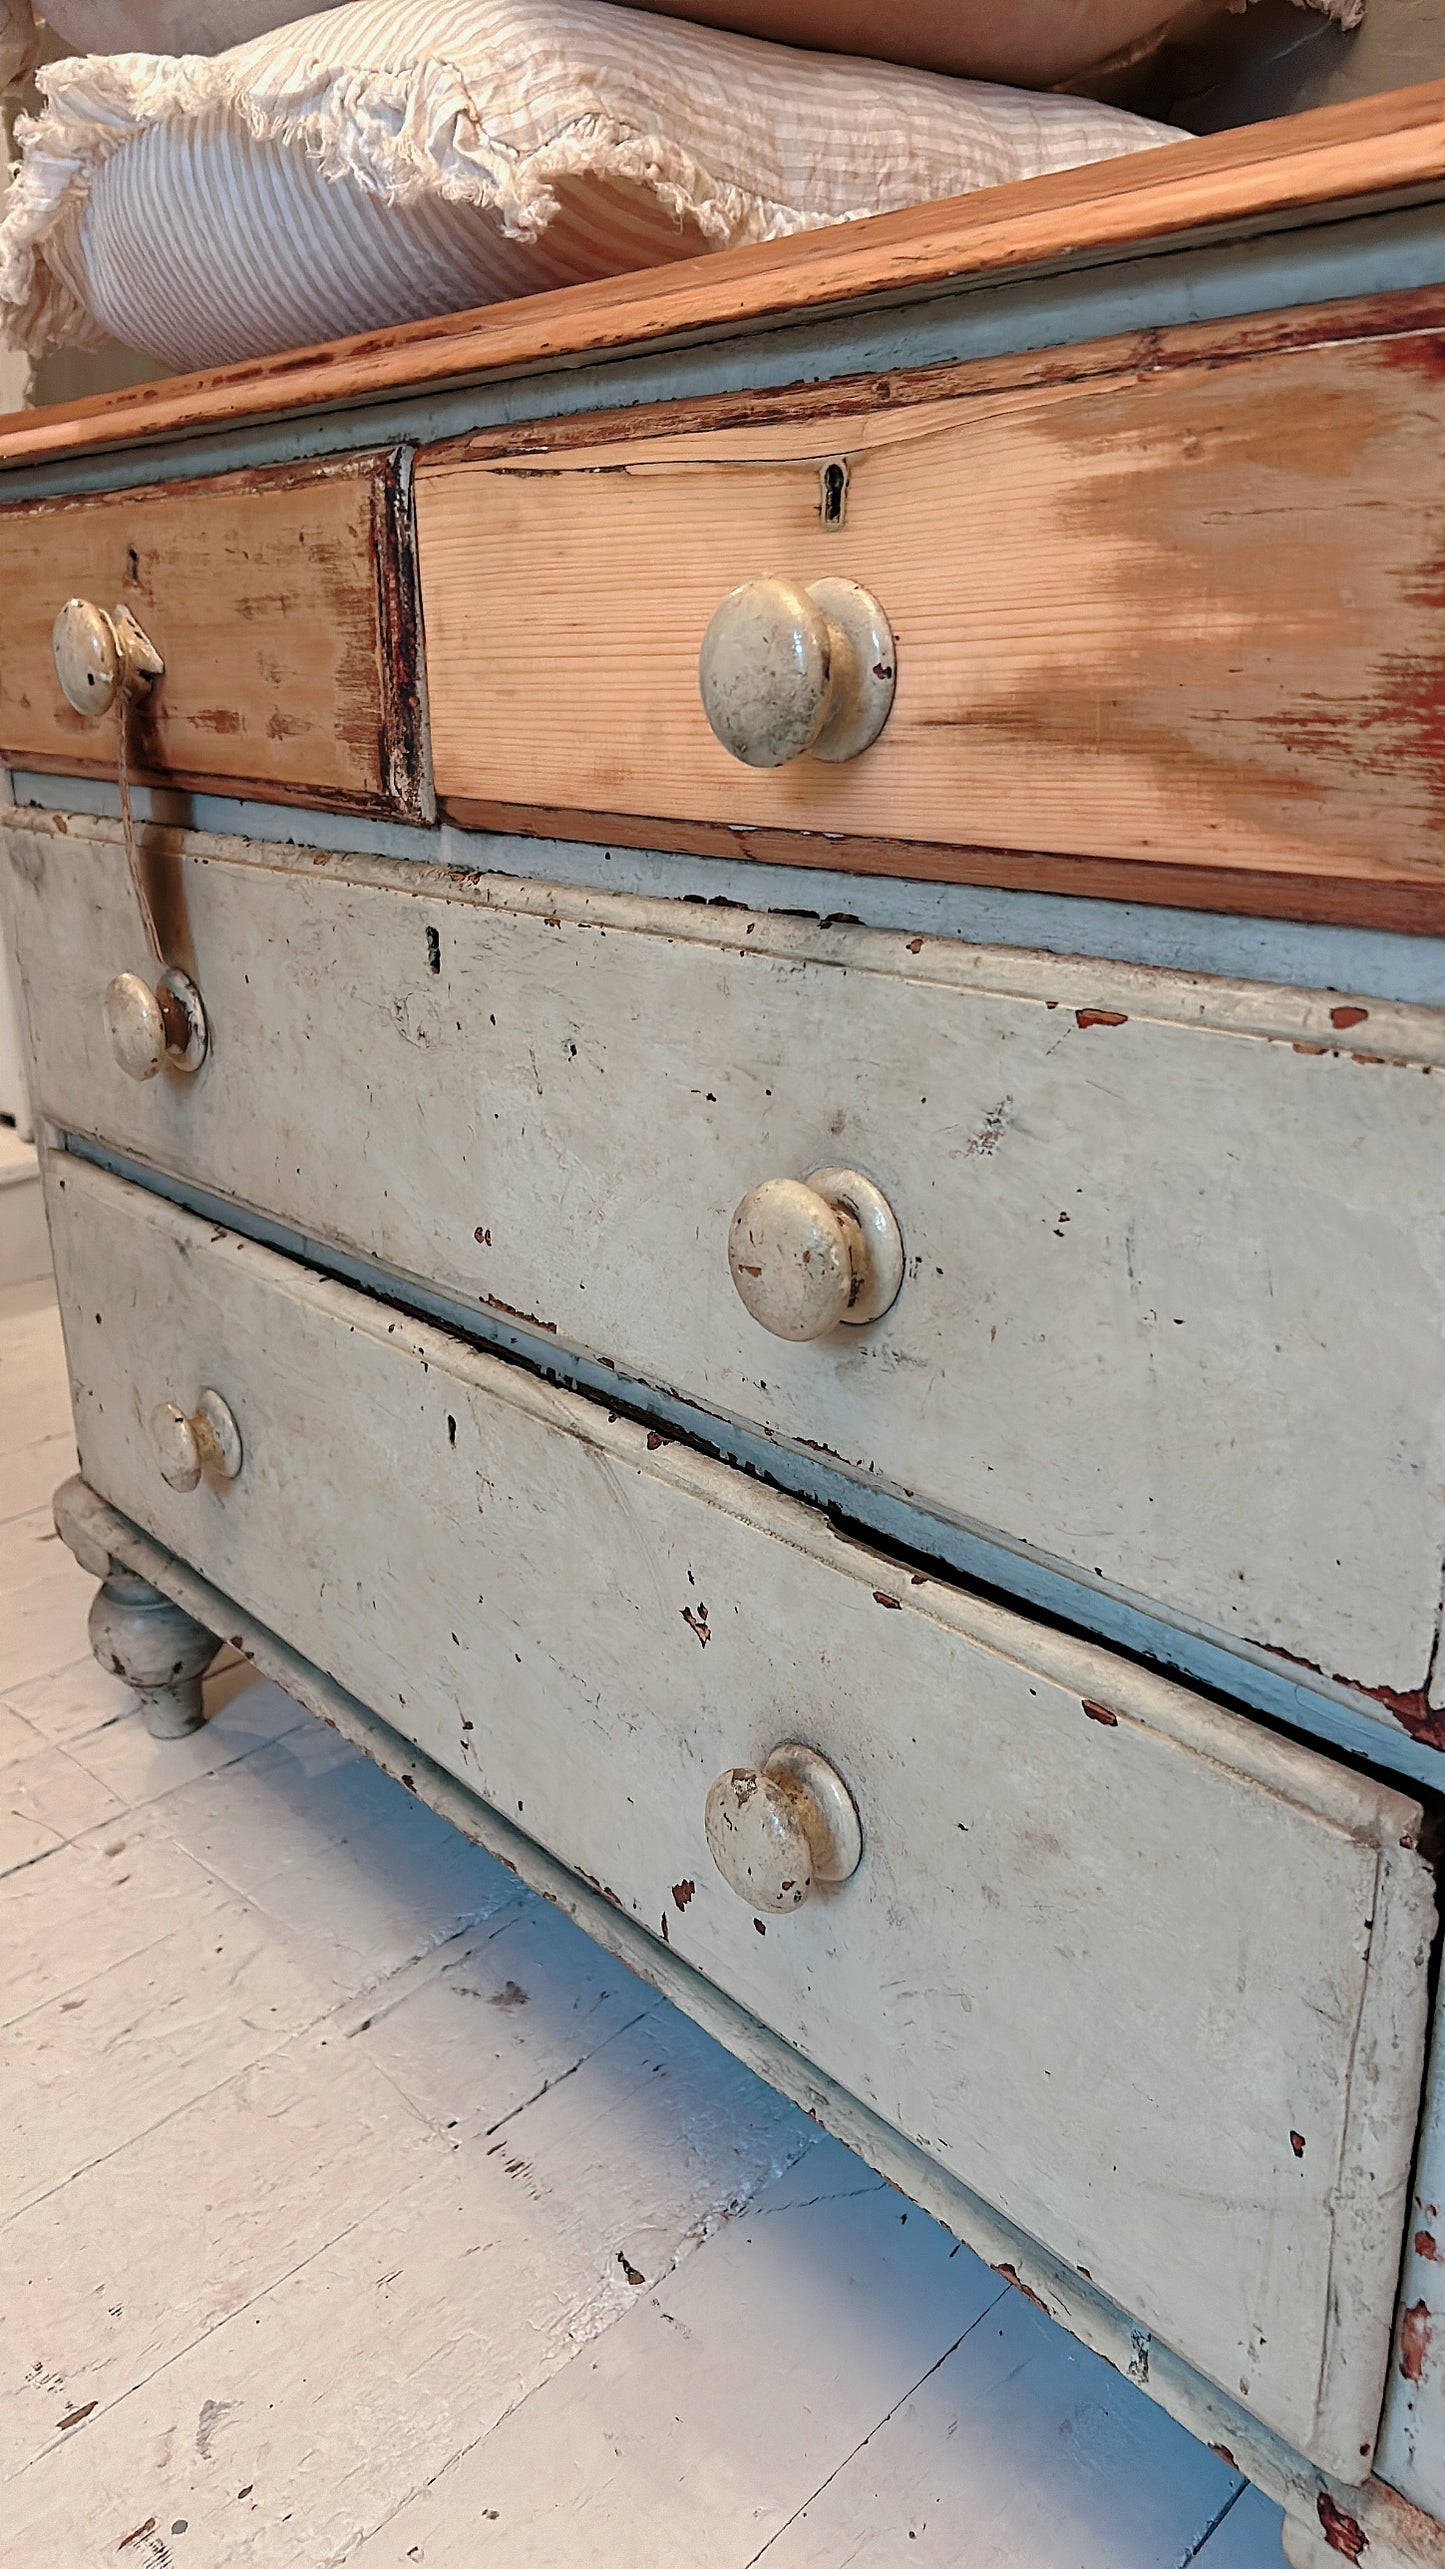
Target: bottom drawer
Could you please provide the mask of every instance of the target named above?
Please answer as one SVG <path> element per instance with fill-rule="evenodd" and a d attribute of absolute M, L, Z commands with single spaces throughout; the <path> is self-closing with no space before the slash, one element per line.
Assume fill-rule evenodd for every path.
<path fill-rule="evenodd" d="M 1088 1646 L 904 1569 L 731 1470 L 72 1159 L 48 1168 L 54 1239 L 86 1480 L 521 1825 L 1302 2451 L 1341 2477 L 1362 2477 L 1380 2407 L 1422 2065 L 1434 1880 L 1414 1844 L 1421 1814 L 1409 1799 Z M 758 1769 L 781 1741 L 800 1741 L 832 1762 L 861 1818 L 862 1861 L 786 1915 L 759 1915 L 722 1880 L 704 1833 L 709 1788 L 727 1769 Z M 151 1421 L 160 1403 L 193 1412 L 204 1389 L 222 1393 L 241 1431 L 240 1471 L 181 1494 L 161 1477 Z M 717 1824 L 756 1815 L 736 1783 Z"/>

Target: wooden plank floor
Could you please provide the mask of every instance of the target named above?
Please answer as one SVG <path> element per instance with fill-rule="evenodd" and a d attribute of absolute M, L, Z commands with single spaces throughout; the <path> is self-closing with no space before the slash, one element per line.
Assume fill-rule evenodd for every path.
<path fill-rule="evenodd" d="M 0 1294 L 0 2092 L 4 2122 L 0 2453 L 5 2557 L 54 2569 L 220 2567 L 422 2569 L 607 2569 L 903 2569 L 1279 2569 L 1279 2511 L 565 1921 L 238 1664 L 208 1680 L 209 1724 L 190 1741 L 157 1745 L 85 1650 L 90 1586 L 51 1532 L 47 1497 L 73 1463 L 59 1327 L 42 1288 Z"/>

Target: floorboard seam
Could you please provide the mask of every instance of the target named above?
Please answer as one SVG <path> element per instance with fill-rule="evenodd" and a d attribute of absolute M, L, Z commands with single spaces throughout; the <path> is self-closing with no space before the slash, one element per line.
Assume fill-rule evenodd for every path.
<path fill-rule="evenodd" d="M 974 2320 L 900 2396 L 859 2442 L 846 2453 L 810 2494 L 800 2502 L 744 2565 L 744 2569 L 758 2569 L 758 2565 L 787 2531 L 888 2424 L 892 2418 L 952 2356 L 1012 2288 L 1004 2283 L 999 2292 L 977 2314 Z"/>
<path fill-rule="evenodd" d="M 613 2030 L 592 2051 L 583 2054 L 565 2069 L 546 2079 L 532 2095 L 485 2128 L 483 2138 L 492 2139 L 544 2097 L 563 2085 L 591 2060 L 600 2058 L 620 2036 L 651 2017 L 664 2002 L 656 1996 L 651 2002 L 640 2007 L 637 2015 Z"/>
<path fill-rule="evenodd" d="M 371 2542 L 407 2508 L 426 2496 L 444 2477 L 482 2447 L 499 2429 L 565 2376 L 571 2367 L 593 2351 L 611 2332 L 654 2303 L 658 2288 L 708 2245 L 730 2221 L 754 2215 L 754 2202 L 723 2207 L 713 2227 L 700 2232 L 693 2228 L 683 2233 L 666 2273 L 650 2279 L 648 2296 L 622 2305 L 591 2334 L 578 2342 L 558 2365 L 501 2411 L 469 2444 L 463 2445 L 414 2488 L 404 2493 L 363 2536 L 363 2543 Z M 794 2157 L 762 2183 L 772 2182 L 802 2160 L 808 2149 L 819 2145 L 822 2135 L 809 2126 Z M 339 2569 L 347 2554 L 343 2551 L 326 2564 L 324 2569 Z"/>
<path fill-rule="evenodd" d="M 420 2185 L 429 2182 L 436 2171 L 429 2167 L 422 2176 L 366 2209 L 290 2267 L 271 2278 L 183 2345 L 173 2348 L 147 2372 L 110 2399 L 97 2405 L 93 2413 L 94 2420 L 105 2418 L 218 2333 L 304 2271 L 387 2206 L 400 2203 Z M 59 2448 L 52 2443 L 31 2456 L 17 2471 L 4 2475 L 4 2486 L 21 2480 Z"/>
<path fill-rule="evenodd" d="M 1176 2565 L 1176 2569 L 1190 2569 L 1190 2564 L 1197 2560 L 1227 2517 L 1243 2496 L 1250 2484 L 1242 2478 L 1215 2517 Z"/>

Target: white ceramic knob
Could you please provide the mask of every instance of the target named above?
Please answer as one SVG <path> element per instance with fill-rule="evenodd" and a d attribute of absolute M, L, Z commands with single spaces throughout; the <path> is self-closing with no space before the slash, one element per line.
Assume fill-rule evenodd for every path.
<path fill-rule="evenodd" d="M 730 1272 L 741 1299 L 754 1319 L 774 1336 L 799 1342 L 820 1338 L 842 1323 L 858 1325 L 878 1319 L 894 1303 L 903 1281 L 904 1251 L 898 1224 L 881 1190 L 857 1171 L 830 1168 L 813 1172 L 806 1180 L 766 1180 L 743 1198 L 732 1218 L 728 1246 Z"/>
<path fill-rule="evenodd" d="M 147 1081 L 165 1067 L 192 1074 L 205 1059 L 208 1046 L 208 1027 L 200 995 L 186 975 L 167 967 L 154 989 L 135 973 L 116 976 L 107 987 L 103 1002 L 103 1017 L 112 1052 L 120 1068 L 133 1080 Z"/>
<path fill-rule="evenodd" d="M 800 1743 L 787 1743 L 774 1750 L 761 1769 L 735 1768 L 717 1779 L 706 1798 L 705 1825 L 710 1854 L 727 1885 L 754 1909 L 766 1915 L 789 1914 L 803 1905 L 818 1882 L 837 1884 L 852 1876 L 862 1857 L 862 1833 L 856 1806 L 838 1771 L 818 1752 Z"/>
<path fill-rule="evenodd" d="M 196 1490 L 203 1477 L 224 1481 L 235 1479 L 242 1468 L 243 1452 L 239 1429 L 229 1406 L 214 1389 L 201 1392 L 195 1411 L 190 1416 L 173 1403 L 162 1404 L 151 1414 L 151 1433 L 162 1478 L 176 1491 L 187 1493 Z"/>
<path fill-rule="evenodd" d="M 164 673 L 164 661 L 128 609 L 120 605 L 110 614 L 87 599 L 71 598 L 60 608 L 53 625 L 52 648 L 57 677 L 66 700 L 77 713 L 96 720 L 107 714 L 119 696 L 137 702 Z"/>
<path fill-rule="evenodd" d="M 742 584 L 721 602 L 709 624 L 700 649 L 699 679 L 704 711 L 715 736 L 735 758 L 757 768 L 776 768 L 807 754 L 830 763 L 855 759 L 877 739 L 891 711 L 895 684 L 895 646 L 887 616 L 875 597 L 853 582 L 829 577 L 804 586 L 773 575 Z"/>

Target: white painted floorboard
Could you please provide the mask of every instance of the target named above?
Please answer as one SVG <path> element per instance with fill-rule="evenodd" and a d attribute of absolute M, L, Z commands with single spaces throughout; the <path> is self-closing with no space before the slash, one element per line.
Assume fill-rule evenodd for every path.
<path fill-rule="evenodd" d="M 414 2569 L 845 2569 L 1280 2569 L 1279 2514 L 1151 2404 L 497 1866 L 237 1663 L 208 1679 L 208 1726 L 187 1742 L 155 1744 L 85 1650 L 90 1585 L 50 1533 L 48 1490 L 73 1467 L 60 1330 L 42 1289 L 0 1292 L 0 2473 L 0 2560 L 30 2569 L 231 2569 Z"/>

